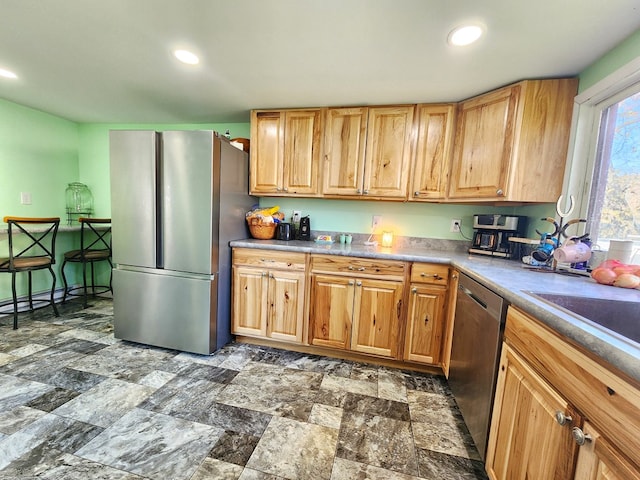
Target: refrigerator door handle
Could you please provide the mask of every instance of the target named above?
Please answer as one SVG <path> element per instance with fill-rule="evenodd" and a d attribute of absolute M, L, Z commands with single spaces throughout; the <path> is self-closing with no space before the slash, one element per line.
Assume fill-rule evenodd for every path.
<path fill-rule="evenodd" d="M 162 200 L 164 192 L 163 189 L 163 162 L 164 158 L 163 153 L 162 138 L 162 134 L 156 131 L 156 152 L 155 171 L 156 189 L 156 233 L 155 237 L 156 243 L 156 268 L 160 269 L 164 269 L 163 246 L 163 204 Z"/>

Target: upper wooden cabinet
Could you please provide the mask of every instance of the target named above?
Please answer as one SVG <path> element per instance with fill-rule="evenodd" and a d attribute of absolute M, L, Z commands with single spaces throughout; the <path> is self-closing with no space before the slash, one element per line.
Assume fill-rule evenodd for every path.
<path fill-rule="evenodd" d="M 555 202 L 561 192 L 570 131 L 574 97 L 577 91 L 577 79 L 554 79 L 550 80 L 526 80 L 459 103 L 458 110 L 455 143 L 448 197 L 453 200 L 482 201 Z"/>
<path fill-rule="evenodd" d="M 456 106 L 452 104 L 435 105 L 423 104 L 417 106 L 417 113 L 416 117 L 417 133 L 416 150 L 412 165 L 411 182 L 411 189 L 409 195 L 409 201 L 431 201 L 435 199 L 442 199 L 446 197 L 449 177 L 450 161 L 452 153 Z"/>
<path fill-rule="evenodd" d="M 368 109 L 364 107 L 357 108 L 329 108 L 327 112 L 327 120 L 325 134 L 325 165 L 323 171 L 323 182 L 322 193 L 326 195 L 354 196 L 361 195 L 363 187 L 367 118 Z"/>
<path fill-rule="evenodd" d="M 258 195 L 289 196 L 314 196 L 318 194 L 319 165 L 321 158 L 324 109 L 305 109 L 301 110 L 252 111 L 251 128 L 250 194 Z"/>
<path fill-rule="evenodd" d="M 327 124 L 325 138 L 325 163 L 322 192 L 325 196 L 381 198 L 402 200 L 406 199 L 410 163 L 412 156 L 413 124 L 415 105 L 399 106 L 344 108 L 330 108 L 327 112 Z"/>

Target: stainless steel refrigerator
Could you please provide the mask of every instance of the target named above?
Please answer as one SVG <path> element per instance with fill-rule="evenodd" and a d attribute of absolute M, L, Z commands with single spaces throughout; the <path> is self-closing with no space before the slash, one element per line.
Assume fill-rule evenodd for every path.
<path fill-rule="evenodd" d="M 248 238 L 245 214 L 257 200 L 248 195 L 248 155 L 212 131 L 171 131 L 165 132 L 112 130 L 110 134 L 110 156 L 114 310 L 114 333 L 116 338 L 146 344 L 202 354 L 210 354 L 230 341 L 231 259 L 230 240 Z"/>

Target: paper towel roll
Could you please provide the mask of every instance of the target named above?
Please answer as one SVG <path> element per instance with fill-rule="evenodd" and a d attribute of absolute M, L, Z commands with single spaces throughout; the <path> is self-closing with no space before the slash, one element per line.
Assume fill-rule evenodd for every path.
<path fill-rule="evenodd" d="M 617 260 L 623 263 L 630 263 L 633 255 L 633 240 L 610 240 L 609 249 L 607 255 L 607 259 L 612 259 Z"/>

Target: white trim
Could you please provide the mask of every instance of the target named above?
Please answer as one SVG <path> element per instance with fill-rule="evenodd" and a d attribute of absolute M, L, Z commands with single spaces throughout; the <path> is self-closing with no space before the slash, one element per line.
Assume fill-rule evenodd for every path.
<path fill-rule="evenodd" d="M 640 56 L 639 56 L 604 78 L 575 97 L 575 103 L 579 105 L 587 104 L 588 105 L 594 105 L 599 103 L 613 95 L 640 81 Z"/>
<path fill-rule="evenodd" d="M 574 98 L 574 114 L 563 187 L 563 193 L 567 199 L 572 193 L 576 199 L 576 212 L 580 217 L 589 220 L 587 216 L 594 168 L 596 159 L 599 128 L 602 109 L 611 105 L 603 103 L 635 84 L 640 83 L 640 57 L 637 57 L 584 91 Z"/>

